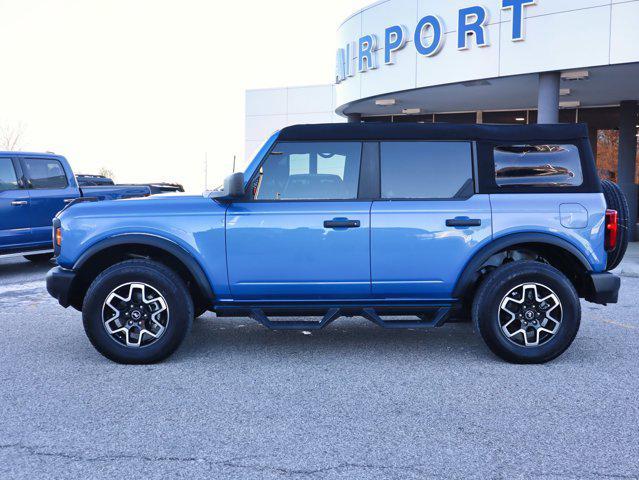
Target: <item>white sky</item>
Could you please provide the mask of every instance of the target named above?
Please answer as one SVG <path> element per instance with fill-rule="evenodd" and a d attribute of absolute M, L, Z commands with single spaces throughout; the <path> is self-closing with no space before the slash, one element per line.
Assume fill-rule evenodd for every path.
<path fill-rule="evenodd" d="M 336 29 L 345 18 L 373 0 L 240 0 L 0 0 L 0 37 L 2 69 L 0 76 L 0 126 L 24 124 L 23 151 L 53 151 L 69 158 L 76 173 L 96 173 L 102 166 L 114 171 L 117 182 L 170 181 L 183 183 L 191 193 L 203 190 L 204 152 L 209 152 L 209 186 L 217 185 L 231 171 L 233 155 L 237 155 L 239 168 L 243 163 L 245 89 L 332 83 L 334 72 Z"/>

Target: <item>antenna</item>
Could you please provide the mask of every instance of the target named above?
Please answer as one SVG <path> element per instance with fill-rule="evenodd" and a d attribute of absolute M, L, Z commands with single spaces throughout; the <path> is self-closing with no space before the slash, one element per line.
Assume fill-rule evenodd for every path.
<path fill-rule="evenodd" d="M 235 173 L 236 169 L 236 155 L 234 155 L 233 158 L 233 168 L 232 173 Z"/>
<path fill-rule="evenodd" d="M 207 191 L 208 189 L 208 152 L 205 152 L 204 167 L 204 190 Z"/>

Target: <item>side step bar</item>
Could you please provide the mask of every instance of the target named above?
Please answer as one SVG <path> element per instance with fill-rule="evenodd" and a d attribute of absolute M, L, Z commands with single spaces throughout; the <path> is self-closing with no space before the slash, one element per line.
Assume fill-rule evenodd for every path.
<path fill-rule="evenodd" d="M 324 315 L 321 321 L 316 322 L 289 320 L 279 321 L 273 321 L 265 314 L 264 310 L 258 308 L 254 308 L 249 310 L 249 316 L 254 320 L 268 328 L 274 330 L 321 330 L 343 316 L 355 316 L 350 308 L 346 313 L 343 309 L 337 308 L 330 308 Z M 414 320 L 384 320 L 379 314 L 376 309 L 371 307 L 362 309 L 359 313 L 364 318 L 381 327 L 391 329 L 403 329 L 432 328 L 442 326 L 448 318 L 451 311 L 451 307 L 432 307 L 427 310 L 433 314 L 428 316 L 430 318 Z"/>

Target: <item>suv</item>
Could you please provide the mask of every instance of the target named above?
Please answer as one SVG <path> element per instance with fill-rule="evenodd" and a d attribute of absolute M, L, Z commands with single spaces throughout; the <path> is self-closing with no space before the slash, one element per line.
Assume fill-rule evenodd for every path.
<path fill-rule="evenodd" d="M 493 353 L 513 363 L 541 363 L 556 358 L 572 344 L 580 325 L 580 298 L 599 304 L 617 303 L 620 279 L 608 272 L 622 260 L 626 244 L 627 207 L 616 185 L 599 182 L 585 125 L 501 126 L 425 124 L 336 124 L 289 126 L 271 137 L 245 171 L 226 178 L 224 189 L 204 196 L 152 197 L 142 200 L 76 204 L 54 219 L 55 250 L 59 266 L 48 273 L 47 290 L 64 306 L 82 310 L 85 331 L 98 352 L 121 363 L 156 363 L 176 351 L 196 317 L 209 310 L 220 316 L 249 316 L 271 329 L 321 329 L 341 316 L 361 316 L 384 328 L 438 327 L 447 322 L 471 319 Z"/>

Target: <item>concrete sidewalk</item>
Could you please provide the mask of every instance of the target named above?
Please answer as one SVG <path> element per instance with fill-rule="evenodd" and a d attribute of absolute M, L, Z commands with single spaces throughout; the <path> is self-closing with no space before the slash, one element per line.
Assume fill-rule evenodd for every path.
<path fill-rule="evenodd" d="M 629 244 L 628 250 L 621 264 L 613 273 L 623 276 L 630 277 L 639 277 L 639 242 L 634 242 Z"/>

